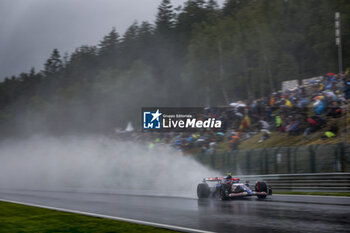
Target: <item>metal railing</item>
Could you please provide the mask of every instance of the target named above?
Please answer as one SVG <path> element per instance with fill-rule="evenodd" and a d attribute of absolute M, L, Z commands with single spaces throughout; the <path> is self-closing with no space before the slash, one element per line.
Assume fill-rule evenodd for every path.
<path fill-rule="evenodd" d="M 300 174 L 285 174 L 263 175 L 257 175 L 237 176 L 243 181 L 248 180 L 251 182 L 258 180 L 267 182 L 269 186 L 271 186 L 273 190 L 284 191 L 296 191 L 319 192 L 350 192 L 350 173 L 304 173 Z"/>

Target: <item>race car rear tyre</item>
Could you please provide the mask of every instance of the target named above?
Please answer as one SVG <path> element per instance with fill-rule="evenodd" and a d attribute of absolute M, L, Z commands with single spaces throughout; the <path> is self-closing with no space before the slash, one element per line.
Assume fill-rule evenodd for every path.
<path fill-rule="evenodd" d="M 255 187 L 255 191 L 258 192 L 263 192 L 268 193 L 268 191 L 267 184 L 264 182 L 257 181 Z M 267 195 L 258 195 L 256 196 L 260 199 L 265 199 Z"/>
<path fill-rule="evenodd" d="M 228 200 L 229 198 L 230 189 L 230 185 L 228 184 L 222 184 L 221 188 L 220 189 L 220 196 L 221 200 Z"/>
<path fill-rule="evenodd" d="M 208 198 L 210 194 L 210 189 L 208 184 L 206 183 L 200 183 L 199 185 L 198 183 L 197 190 L 197 195 L 199 199 L 204 198 Z"/>

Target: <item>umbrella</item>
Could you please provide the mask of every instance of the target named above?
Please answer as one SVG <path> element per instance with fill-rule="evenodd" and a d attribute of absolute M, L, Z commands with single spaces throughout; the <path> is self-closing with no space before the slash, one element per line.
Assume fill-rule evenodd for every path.
<path fill-rule="evenodd" d="M 336 75 L 333 73 L 328 73 L 325 75 L 330 76 Z"/>

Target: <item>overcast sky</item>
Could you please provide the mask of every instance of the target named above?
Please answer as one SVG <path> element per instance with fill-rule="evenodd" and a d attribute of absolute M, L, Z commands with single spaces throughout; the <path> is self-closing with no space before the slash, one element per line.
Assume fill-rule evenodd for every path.
<path fill-rule="evenodd" d="M 153 23 L 157 12 L 157 8 L 162 0 L 0 0 L 0 82 L 6 76 L 17 75 L 22 72 L 28 72 L 33 65 L 38 70 L 42 69 L 42 65 L 49 56 L 54 48 L 58 48 L 62 54 L 65 52 L 72 52 L 76 48 L 82 45 L 96 45 L 114 26 L 121 35 L 135 20 L 141 22 L 146 20 Z M 186 0 L 171 0 L 172 4 L 176 7 Z"/>

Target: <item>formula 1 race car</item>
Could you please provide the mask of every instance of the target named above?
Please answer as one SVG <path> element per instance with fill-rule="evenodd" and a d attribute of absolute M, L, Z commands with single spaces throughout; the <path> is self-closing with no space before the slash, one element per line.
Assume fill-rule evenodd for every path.
<path fill-rule="evenodd" d="M 268 187 L 266 183 L 261 181 L 257 181 L 254 188 L 254 192 L 249 186 L 249 182 L 244 183 L 240 183 L 240 178 L 232 178 L 229 173 L 226 177 L 204 178 L 202 183 L 198 184 L 197 189 L 197 195 L 199 199 L 206 198 L 219 198 L 222 200 L 227 200 L 239 197 L 256 196 L 260 199 L 264 199 L 268 195 L 272 195 L 272 191 L 271 187 Z M 208 184 L 211 183 L 211 185 Z"/>

